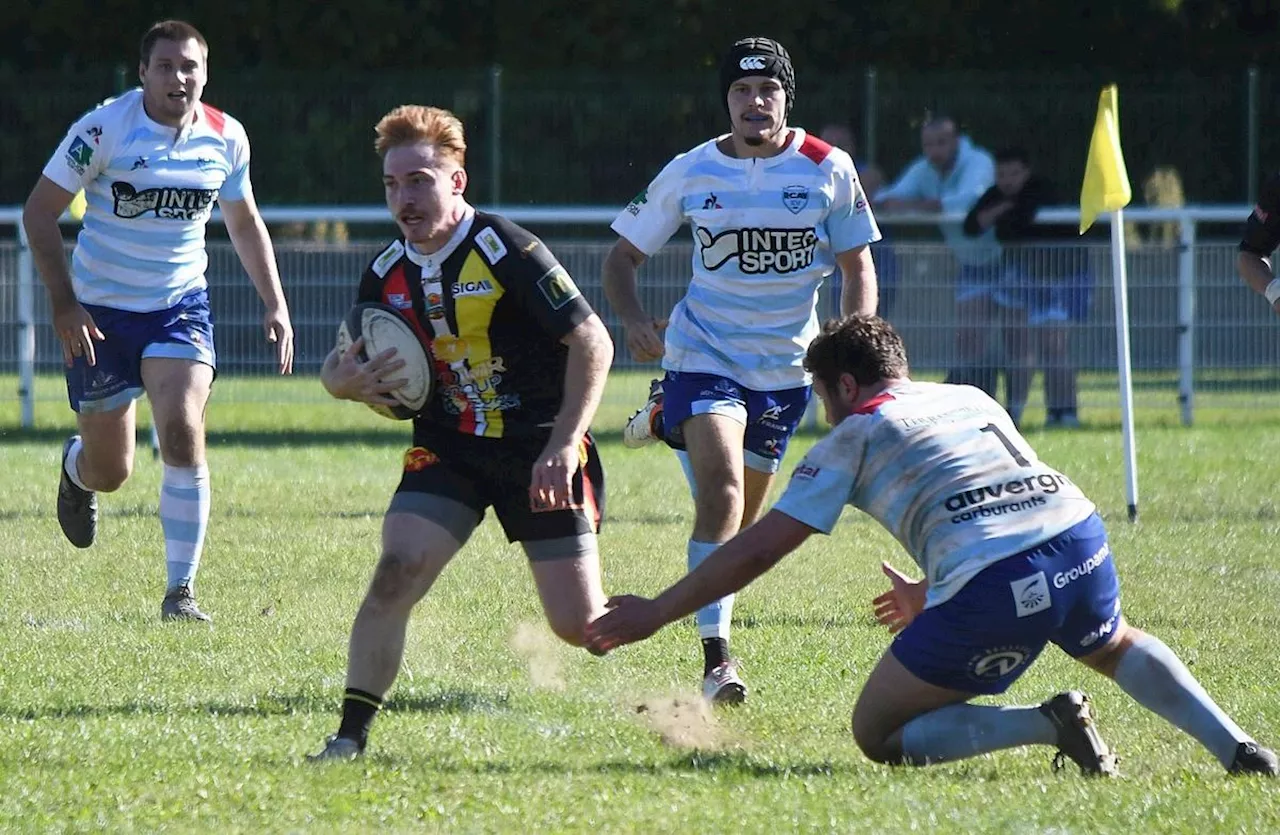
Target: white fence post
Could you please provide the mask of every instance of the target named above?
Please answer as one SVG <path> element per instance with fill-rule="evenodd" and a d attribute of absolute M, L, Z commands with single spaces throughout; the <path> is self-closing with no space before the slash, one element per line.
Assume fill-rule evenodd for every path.
<path fill-rule="evenodd" d="M 17 306 L 18 323 L 17 332 L 18 392 L 20 403 L 20 424 L 22 428 L 32 428 L 34 424 L 34 380 L 35 346 L 34 295 L 35 274 L 34 263 L 25 229 L 20 220 L 17 224 L 18 235 Z"/>
<path fill-rule="evenodd" d="M 1193 424 L 1194 377 L 1195 358 L 1194 353 L 1195 302 L 1196 284 L 1196 251 L 1197 225 L 1191 217 L 1184 215 L 1179 220 L 1180 248 L 1178 275 L 1178 342 L 1179 388 L 1178 398 L 1181 409 L 1181 422 L 1185 427 Z"/>

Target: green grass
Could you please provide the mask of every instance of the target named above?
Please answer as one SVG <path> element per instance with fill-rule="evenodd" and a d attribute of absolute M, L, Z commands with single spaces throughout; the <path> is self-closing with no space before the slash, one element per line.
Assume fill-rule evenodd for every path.
<path fill-rule="evenodd" d="M 160 467 L 143 451 L 127 486 L 104 500 L 100 541 L 83 553 L 64 543 L 52 513 L 58 449 L 71 424 L 70 412 L 53 400 L 41 402 L 35 430 L 18 432 L 15 403 L 0 408 L 0 831 L 80 830 L 562 832 L 1263 832 L 1280 830 L 1280 784 L 1228 779 L 1198 745 L 1136 707 L 1112 684 L 1050 651 L 1007 696 L 1027 704 L 1072 686 L 1093 694 L 1105 732 L 1122 756 L 1123 779 L 1104 784 L 1050 771 L 1048 748 L 1009 752 L 924 770 L 895 770 L 863 760 L 848 732 L 848 715 L 861 683 L 888 641 L 870 617 L 869 599 L 881 589 L 878 560 L 908 563 L 889 536 L 851 510 L 833 538 L 815 538 L 739 598 L 734 646 L 753 692 L 747 707 L 718 715 L 719 745 L 696 751 L 667 746 L 634 709 L 644 698 L 693 692 L 700 666 L 693 628 L 682 624 L 602 660 L 551 644 L 535 671 L 512 635 L 542 618 L 523 557 L 488 519 L 414 615 L 404 667 L 363 762 L 314 768 L 303 761 L 336 726 L 348 628 L 376 557 L 380 517 L 395 484 L 408 429 L 355 406 L 314 399 L 314 381 L 222 381 L 209 412 L 215 508 L 198 593 L 217 624 L 211 629 L 159 624 L 163 546 L 155 511 Z M 1280 628 L 1280 498 L 1274 492 L 1278 410 L 1240 407 L 1227 400 L 1189 430 L 1176 425 L 1176 404 L 1139 412 L 1140 523 L 1126 523 L 1120 438 L 1112 411 L 1086 412 L 1094 427 L 1077 432 L 1027 432 L 1044 459 L 1069 473 L 1098 503 L 1112 530 L 1130 620 L 1163 636 L 1233 716 L 1265 742 L 1280 743 L 1275 664 Z M 682 574 L 691 507 L 678 466 L 665 449 L 623 450 L 615 432 L 601 432 L 610 495 L 601 543 L 607 591 L 653 593 Z M 620 374 L 612 385 L 599 425 L 613 429 L 643 396 L 645 377 Z M 788 453 L 787 470 L 817 436 L 805 434 Z M 287 407 L 265 402 L 278 395 L 297 402 Z M 560 686 L 538 683 L 550 669 Z"/>

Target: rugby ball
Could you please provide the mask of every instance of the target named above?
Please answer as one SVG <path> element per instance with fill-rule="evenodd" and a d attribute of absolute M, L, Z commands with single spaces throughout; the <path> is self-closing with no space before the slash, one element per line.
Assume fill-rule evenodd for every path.
<path fill-rule="evenodd" d="M 405 378 L 407 382 L 389 395 L 398 403 L 394 406 L 367 404 L 375 412 L 392 420 L 410 420 L 426 407 L 434 387 L 434 363 L 427 347 L 407 320 L 393 307 L 380 303 L 368 302 L 356 304 L 343 319 L 338 328 L 337 349 L 345 353 L 358 338 L 364 337 L 364 344 L 356 359 L 363 363 L 393 347 L 396 351 L 396 358 L 404 360 L 405 366 L 391 373 L 392 378 Z"/>

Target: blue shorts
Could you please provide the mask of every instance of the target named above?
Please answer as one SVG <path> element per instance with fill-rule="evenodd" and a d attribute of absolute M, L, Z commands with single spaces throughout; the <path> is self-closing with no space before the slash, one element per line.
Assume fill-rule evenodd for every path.
<path fill-rule="evenodd" d="M 1039 326 L 1087 321 L 1092 299 L 1092 276 L 1087 274 L 1042 279 L 1030 281 L 1025 294 L 1028 325 Z"/>
<path fill-rule="evenodd" d="M 811 394 L 810 386 L 771 391 L 758 391 L 744 387 L 728 378 L 710 374 L 668 371 L 663 381 L 665 439 L 669 446 L 681 450 L 685 449 L 681 424 L 690 417 L 701 414 L 722 414 L 741 422 L 746 428 L 744 440 L 745 464 L 753 470 L 768 473 L 777 473 L 790 438 L 795 432 L 806 410 Z"/>
<path fill-rule="evenodd" d="M 142 396 L 144 390 L 141 372 L 141 359 L 153 357 L 187 359 L 216 368 L 213 327 L 207 291 L 203 289 L 187 294 L 169 309 L 142 313 L 89 304 L 83 305 L 105 337 L 104 341 L 95 341 L 96 365 L 90 366 L 85 356 L 75 357 L 72 366 L 65 370 L 69 401 L 72 409 L 78 413 L 99 413 L 114 410 Z"/>
<path fill-rule="evenodd" d="M 1000 261 L 983 265 L 960 265 L 955 287 L 955 303 L 970 302 L 985 298 L 1005 307 L 1017 306 L 1013 299 L 1002 293 L 1003 267 Z"/>
<path fill-rule="evenodd" d="M 894 655 L 913 675 L 935 686 L 977 694 L 1003 693 L 1029 667 L 1050 640 L 1073 657 L 1081 657 L 1102 647 L 1119 622 L 1121 612 L 1119 583 L 1103 523 L 1096 513 L 1045 543 L 994 563 L 969 580 L 955 596 L 917 616 L 890 646 Z"/>

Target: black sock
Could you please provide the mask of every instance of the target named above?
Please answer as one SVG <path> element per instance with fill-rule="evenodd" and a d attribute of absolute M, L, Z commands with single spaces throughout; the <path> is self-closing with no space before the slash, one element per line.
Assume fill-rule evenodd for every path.
<path fill-rule="evenodd" d="M 729 661 L 728 641 L 723 638 L 707 638 L 701 640 L 704 654 L 704 676 L 709 675 L 714 668 Z"/>
<path fill-rule="evenodd" d="M 382 699 L 374 695 L 355 688 L 346 688 L 344 697 L 341 722 L 337 736 L 357 740 L 362 750 L 366 744 L 368 733 L 373 720 L 382 705 Z"/>

